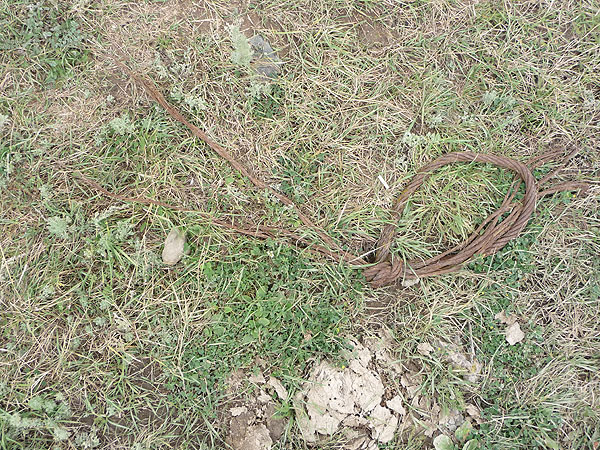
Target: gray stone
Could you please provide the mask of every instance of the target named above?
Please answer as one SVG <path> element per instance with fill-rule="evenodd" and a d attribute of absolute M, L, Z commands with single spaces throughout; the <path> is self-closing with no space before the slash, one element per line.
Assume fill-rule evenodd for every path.
<path fill-rule="evenodd" d="M 251 38 L 248 41 L 254 51 L 253 61 L 252 64 L 258 74 L 267 79 L 275 79 L 281 71 L 281 66 L 283 63 L 267 41 L 261 35 L 256 35 Z"/>

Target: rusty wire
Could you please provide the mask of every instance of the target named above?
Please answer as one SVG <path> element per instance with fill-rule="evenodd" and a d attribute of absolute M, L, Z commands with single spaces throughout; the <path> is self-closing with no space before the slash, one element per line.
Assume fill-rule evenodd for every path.
<path fill-rule="evenodd" d="M 143 197 L 133 197 L 112 193 L 80 172 L 75 172 L 77 176 L 90 186 L 104 195 L 121 201 L 155 205 L 181 211 L 196 212 L 215 225 L 242 234 L 262 239 L 273 238 L 285 239 L 314 253 L 335 261 L 345 261 L 353 267 L 362 269 L 367 280 L 375 287 L 390 285 L 399 280 L 407 281 L 456 271 L 476 255 L 489 255 L 498 251 L 523 231 L 535 209 L 536 203 L 542 196 L 561 191 L 586 190 L 588 184 L 581 182 L 565 182 L 542 191 L 538 188 L 556 173 L 558 168 L 537 182 L 531 171 L 546 163 L 561 157 L 564 165 L 576 152 L 565 155 L 564 151 L 549 152 L 532 159 L 526 164 L 508 157 L 470 152 L 456 152 L 445 154 L 420 169 L 397 199 L 391 209 L 392 221 L 382 229 L 376 248 L 374 262 L 369 262 L 364 255 L 355 255 L 345 250 L 336 242 L 288 197 L 274 189 L 255 175 L 220 145 L 211 139 L 199 128 L 187 120 L 180 111 L 168 102 L 152 81 L 133 72 L 123 61 L 110 57 L 116 64 L 147 92 L 150 97 L 162 106 L 171 117 L 186 126 L 192 134 L 205 142 L 208 146 L 257 187 L 273 195 L 285 205 L 294 210 L 306 228 L 314 232 L 321 239 L 323 244 L 316 244 L 294 231 L 279 227 L 248 223 L 235 223 L 215 218 L 207 213 L 182 207 Z M 446 165 L 461 162 L 487 163 L 512 171 L 518 177 L 506 194 L 500 207 L 486 218 L 464 242 L 429 259 L 402 260 L 392 254 L 391 249 L 396 233 L 396 223 L 400 219 L 410 197 L 427 179 L 435 171 Z M 525 186 L 525 194 L 519 203 L 513 202 L 522 182 Z"/>

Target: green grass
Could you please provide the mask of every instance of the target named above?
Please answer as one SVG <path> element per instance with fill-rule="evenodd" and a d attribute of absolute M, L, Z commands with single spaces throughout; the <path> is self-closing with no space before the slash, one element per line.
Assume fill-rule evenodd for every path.
<path fill-rule="evenodd" d="M 28 4 L 20 1 L 12 2 L 5 1 L 3 7 L 2 33 L 0 37 L 0 48 L 4 51 L 11 51 L 17 58 L 13 63 L 25 70 L 34 82 L 50 86 L 73 75 L 73 70 L 85 63 L 88 57 L 88 52 L 82 45 L 83 38 L 79 22 L 69 14 L 63 16 L 64 11 L 48 3 Z M 10 15 L 8 9 L 13 9 L 18 14 Z"/>
<path fill-rule="evenodd" d="M 423 374 L 422 394 L 446 408 L 478 407 L 484 421 L 473 430 L 481 449 L 590 448 L 600 440 L 600 336 L 597 317 L 600 310 L 600 218 L 598 214 L 600 80 L 598 66 L 599 10 L 594 1 L 566 1 L 543 7 L 531 2 L 462 2 L 451 0 L 417 2 L 273 0 L 241 6 L 222 0 L 203 2 L 41 1 L 0 0 L 0 448 L 222 448 L 226 431 L 222 417 L 232 399 L 225 386 L 233 371 L 260 371 L 278 377 L 293 395 L 319 359 L 340 359 L 348 337 L 391 331 L 397 360 Z M 522 160 L 560 146 L 581 149 L 565 177 L 591 180 L 595 185 L 583 199 L 561 194 L 542 201 L 524 234 L 495 255 L 478 258 L 459 273 L 428 279 L 408 289 L 371 289 L 358 272 L 277 241 L 262 242 L 221 231 L 197 214 L 113 201 L 92 190 L 71 173 L 79 170 L 114 192 L 140 195 L 210 213 L 216 217 L 298 228 L 300 222 L 288 209 L 256 189 L 143 95 L 99 50 L 111 53 L 119 47 L 129 55 L 135 69 L 152 77 L 171 102 L 272 186 L 294 199 L 345 248 L 360 255 L 373 249 L 380 229 L 390 219 L 386 209 L 419 167 L 445 152 L 467 150 L 510 156 Z M 432 255 L 463 240 L 502 199 L 512 174 L 486 165 L 471 164 L 442 168 L 414 195 L 400 225 L 393 251 L 408 258 Z M 284 60 L 282 74 L 267 87 L 249 66 L 233 61 L 229 24 L 264 35 Z M 477 382 L 467 382 L 436 352 L 425 358 L 416 347 L 442 337 L 457 342 L 484 366 Z M 160 261 L 163 240 L 173 225 L 187 231 L 186 256 L 169 270 Z M 495 315 L 502 310 L 516 314 L 527 337 L 520 343 L 509 347 Z M 400 437 L 382 448 L 430 448 L 432 440 L 419 433 Z M 293 424 L 275 448 L 306 448 Z M 280 414 L 293 419 L 291 405 L 279 402 Z M 380 41 L 368 32 L 374 25 L 388 40 Z M 339 448 L 337 435 L 326 448 Z"/>

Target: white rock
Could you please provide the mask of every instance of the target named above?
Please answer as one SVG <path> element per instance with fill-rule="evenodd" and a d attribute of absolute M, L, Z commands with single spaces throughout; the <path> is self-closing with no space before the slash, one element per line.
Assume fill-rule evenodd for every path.
<path fill-rule="evenodd" d="M 372 372 L 368 372 L 361 376 L 354 377 L 352 387 L 355 394 L 355 403 L 365 412 L 369 412 L 378 405 L 380 404 L 385 389 L 381 380 L 380 377 Z"/>
<path fill-rule="evenodd" d="M 314 425 L 312 428 L 317 432 L 324 435 L 330 435 L 334 434 L 337 430 L 341 421 L 338 417 L 334 417 L 333 415 L 328 412 L 322 412 L 320 411 L 315 414 L 316 410 L 308 407 L 308 413 L 311 418 Z"/>
<path fill-rule="evenodd" d="M 377 405 L 372 412 L 370 416 L 370 426 L 373 430 L 373 438 L 382 443 L 386 443 L 390 441 L 394 438 L 394 434 L 398 426 L 398 418 L 392 414 L 390 410 L 379 405 Z"/>
<path fill-rule="evenodd" d="M 352 378 L 347 376 L 348 370 L 346 374 L 335 369 L 325 362 L 323 362 L 316 369 L 316 375 L 313 386 L 307 393 L 307 404 L 315 410 L 319 409 L 324 412 L 328 410 L 336 411 L 347 415 L 355 413 L 355 402 L 352 393 Z"/>
<path fill-rule="evenodd" d="M 391 399 L 386 402 L 386 406 L 401 416 L 403 416 L 406 414 L 406 410 L 403 406 L 400 396 L 396 395 Z"/>
<path fill-rule="evenodd" d="M 413 286 L 419 284 L 420 280 L 419 278 L 415 278 L 413 279 L 407 279 L 403 280 L 401 284 L 402 284 L 403 287 L 408 288 Z"/>
<path fill-rule="evenodd" d="M 379 447 L 375 441 L 371 441 L 364 444 L 364 450 L 379 450 Z"/>
<path fill-rule="evenodd" d="M 166 237 L 162 254 L 162 259 L 164 264 L 170 265 L 174 265 L 181 260 L 184 253 L 184 245 L 186 240 L 185 233 L 180 231 L 178 228 L 173 228 Z"/>
<path fill-rule="evenodd" d="M 269 431 L 264 424 L 260 424 L 251 427 L 247 429 L 245 437 L 240 446 L 239 450 L 270 450 L 273 443 Z"/>
<path fill-rule="evenodd" d="M 266 381 L 262 373 L 259 372 L 257 375 L 251 375 L 248 379 L 251 383 L 258 384 L 262 384 L 266 383 Z"/>
<path fill-rule="evenodd" d="M 344 444 L 343 449 L 346 450 L 360 450 L 364 449 L 366 444 L 370 439 L 367 437 L 361 436 L 363 437 L 359 437 L 352 439 L 350 439 Z"/>
<path fill-rule="evenodd" d="M 288 393 L 286 389 L 279 380 L 271 376 L 266 384 L 272 387 L 274 387 L 273 388 L 281 400 L 286 401 L 288 398 Z"/>
<path fill-rule="evenodd" d="M 230 409 L 230 412 L 233 417 L 236 417 L 242 414 L 247 412 L 247 408 L 244 406 L 240 406 L 242 407 L 235 407 Z"/>
<path fill-rule="evenodd" d="M 349 428 L 343 430 L 343 434 L 346 441 L 343 446 L 343 450 L 359 450 L 364 448 L 366 441 L 367 443 L 370 439 L 364 430 L 357 430 Z M 344 421 L 344 426 L 348 425 Z"/>
<path fill-rule="evenodd" d="M 343 424 L 343 425 L 348 427 L 357 428 L 362 427 L 368 424 L 368 420 L 366 418 L 359 416 L 351 415 L 353 416 L 348 416 L 344 419 Z"/>
<path fill-rule="evenodd" d="M 298 395 L 295 399 L 295 414 L 296 422 L 303 438 L 306 442 L 313 443 L 317 440 L 315 424 L 310 418 L 304 408 L 300 403 L 300 398 L 299 400 Z"/>
<path fill-rule="evenodd" d="M 355 349 L 357 352 L 357 357 L 356 359 L 365 367 L 370 363 L 372 356 L 370 351 L 366 348 L 360 344 L 356 343 L 355 345 Z"/>
<path fill-rule="evenodd" d="M 313 370 L 304 390 L 293 399 L 296 412 L 296 419 L 303 437 L 308 442 L 318 442 L 320 435 L 332 435 L 342 428 L 354 430 L 367 428 L 371 430 L 372 438 L 384 442 L 390 442 L 398 426 L 398 418 L 387 408 L 380 406 L 385 390 L 379 373 L 369 368 L 373 358 L 371 351 L 357 343 L 353 343 L 355 349 L 348 357 L 350 366 L 342 371 L 324 361 Z M 364 450 L 374 443 L 370 437 L 361 443 L 358 435 L 349 435 L 348 441 Z M 397 409 L 402 412 L 404 411 L 400 403 Z"/>
<path fill-rule="evenodd" d="M 525 335 L 522 331 L 518 322 L 516 322 L 509 326 L 506 330 L 506 339 L 508 343 L 512 346 L 520 342 L 524 339 Z"/>
<path fill-rule="evenodd" d="M 369 370 L 366 366 L 362 364 L 360 360 L 356 359 L 349 361 L 349 369 L 359 375 L 362 375 L 369 372 Z"/>
<path fill-rule="evenodd" d="M 434 349 L 432 345 L 430 344 L 425 342 L 417 345 L 417 350 L 420 354 L 424 356 L 428 356 Z"/>
<path fill-rule="evenodd" d="M 481 414 L 479 410 L 476 406 L 471 404 L 467 404 L 465 409 L 468 415 L 474 419 L 480 425 L 483 421 Z"/>
<path fill-rule="evenodd" d="M 272 400 L 270 395 L 269 395 L 265 392 L 261 390 L 260 394 L 258 395 L 257 400 L 261 403 L 265 404 L 270 402 Z"/>

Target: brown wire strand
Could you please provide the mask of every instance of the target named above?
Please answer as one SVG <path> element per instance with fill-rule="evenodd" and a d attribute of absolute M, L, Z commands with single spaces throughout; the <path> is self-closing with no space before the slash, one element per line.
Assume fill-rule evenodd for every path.
<path fill-rule="evenodd" d="M 205 212 L 193 210 L 143 197 L 134 197 L 112 193 L 80 172 L 74 172 L 77 177 L 105 196 L 124 202 L 132 202 L 163 207 L 173 210 L 198 213 L 210 223 L 233 232 L 261 239 L 273 238 L 286 239 L 295 245 L 306 249 L 314 254 L 323 256 L 335 261 L 343 260 L 355 267 L 362 268 L 366 279 L 375 287 L 390 285 L 400 279 L 409 280 L 439 275 L 455 271 L 476 255 L 489 255 L 498 251 L 523 231 L 535 209 L 536 203 L 541 197 L 561 191 L 586 190 L 588 185 L 582 182 L 565 182 L 540 192 L 531 171 L 565 154 L 561 151 L 549 152 L 530 159 L 527 165 L 508 157 L 470 152 L 454 152 L 441 156 L 420 169 L 396 200 L 391 210 L 392 221 L 382 229 L 376 248 L 374 264 L 369 265 L 364 256 L 358 256 L 346 251 L 338 244 L 297 205 L 288 197 L 274 189 L 255 175 L 224 148 L 209 137 L 200 129 L 185 118 L 181 112 L 167 101 L 152 81 L 135 73 L 121 60 L 105 55 L 111 59 L 138 84 L 143 87 L 147 94 L 165 109 L 172 118 L 187 127 L 193 135 L 205 142 L 208 146 L 257 187 L 273 195 L 285 205 L 294 210 L 305 227 L 316 234 L 325 245 L 316 244 L 296 232 L 284 228 L 255 224 L 237 223 L 216 218 Z M 391 248 L 397 232 L 397 223 L 400 219 L 411 195 L 437 170 L 449 164 L 474 162 L 491 164 L 511 171 L 518 177 L 506 194 L 501 206 L 486 218 L 464 242 L 429 259 L 404 261 L 392 255 Z M 522 182 L 525 184 L 525 193 L 519 205 L 513 202 Z M 544 184 L 561 169 L 557 168 L 541 180 L 539 184 Z M 565 164 L 576 152 L 572 152 L 562 159 Z"/>

